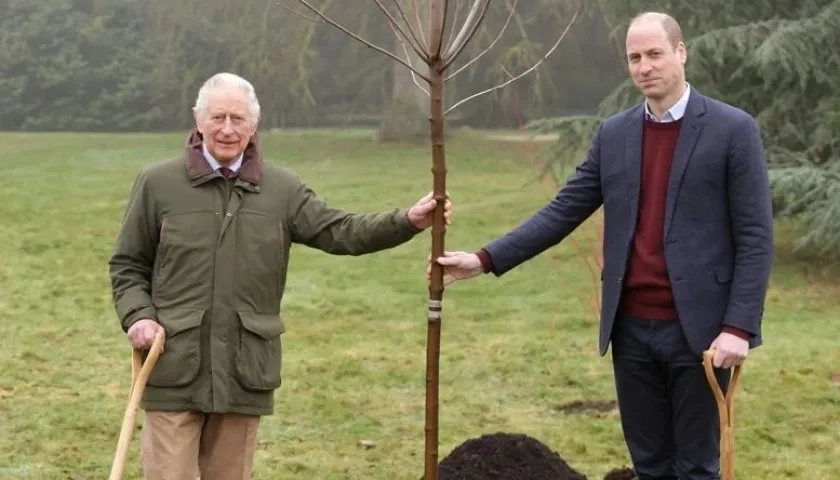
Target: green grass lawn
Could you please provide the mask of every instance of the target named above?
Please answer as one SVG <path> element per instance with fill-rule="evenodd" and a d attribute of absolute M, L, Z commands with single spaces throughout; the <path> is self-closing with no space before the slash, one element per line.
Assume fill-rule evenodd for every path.
<path fill-rule="evenodd" d="M 134 174 L 145 164 L 179 151 L 183 135 L 0 134 L 0 235 L 3 251 L 0 267 L 0 478 L 42 479 L 107 478 L 130 386 L 130 349 L 121 332 L 110 301 L 107 261 Z M 295 247 L 285 301 L 284 386 L 276 393 L 276 413 L 261 423 L 255 479 L 417 479 L 423 474 L 425 357 L 427 289 L 424 274 L 430 238 L 426 233 L 398 249 L 358 258 L 332 256 Z M 526 433 L 543 441 L 589 478 L 601 478 L 608 470 L 628 463 L 616 412 L 563 414 L 556 407 L 574 401 L 611 401 L 614 397 L 610 361 L 597 355 L 596 286 L 584 255 L 597 251 L 595 227 L 589 222 L 564 243 L 499 279 L 488 277 L 454 285 L 445 292 L 440 399 L 440 458 L 468 438 L 497 431 Z M 789 229 L 780 227 L 777 261 L 765 318 L 766 344 L 749 358 L 735 408 L 738 480 L 836 479 L 840 473 L 840 389 L 831 374 L 840 369 L 840 287 L 834 270 L 792 253 Z M 270 134 L 263 142 L 270 161 L 290 165 L 330 203 L 357 211 L 378 211 L 409 205 L 431 188 L 429 149 L 375 145 L 367 135 L 294 134 Z M 453 226 L 447 234 L 447 248 L 472 250 L 514 226 L 551 197 L 553 186 L 527 182 L 534 173 L 529 144 L 464 138 L 453 140 L 448 150 L 450 191 L 455 203 Z M 125 478 L 139 478 L 136 435 Z M 360 448 L 362 439 L 374 442 L 374 448 Z"/>

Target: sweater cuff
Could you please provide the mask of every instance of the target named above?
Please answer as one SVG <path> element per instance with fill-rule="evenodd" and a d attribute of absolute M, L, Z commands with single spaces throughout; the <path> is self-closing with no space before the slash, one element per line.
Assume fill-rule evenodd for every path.
<path fill-rule="evenodd" d="M 744 340 L 748 340 L 750 336 L 749 333 L 736 327 L 729 326 L 724 326 L 722 332 L 731 334 L 739 337 Z"/>
<path fill-rule="evenodd" d="M 481 262 L 483 273 L 488 273 L 492 271 L 493 267 L 492 260 L 488 252 L 484 249 L 480 249 L 476 254 Z"/>

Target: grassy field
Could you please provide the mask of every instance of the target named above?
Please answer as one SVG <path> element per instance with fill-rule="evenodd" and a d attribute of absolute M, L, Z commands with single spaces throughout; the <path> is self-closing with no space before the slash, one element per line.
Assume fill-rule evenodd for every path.
<path fill-rule="evenodd" d="M 0 263 L 0 479 L 106 479 L 115 448 L 129 387 L 130 353 L 110 303 L 107 262 L 132 179 L 141 166 L 179 151 L 182 135 L 0 134 L 0 236 L 4 250 Z M 255 479 L 418 479 L 423 473 L 424 385 L 427 293 L 424 272 L 430 237 L 423 235 L 400 248 L 361 258 L 334 257 L 300 247 L 294 250 L 285 304 L 284 385 L 277 393 L 276 415 L 264 419 L 260 432 Z M 628 463 L 616 412 L 564 414 L 559 407 L 574 401 L 611 401 L 614 397 L 609 357 L 598 357 L 594 282 L 583 253 L 594 252 L 594 225 L 586 224 L 569 240 L 500 279 L 489 277 L 455 285 L 446 291 L 441 363 L 440 458 L 468 438 L 497 431 L 526 433 L 543 441 L 590 478 L 601 478 L 609 469 Z M 766 345 L 751 355 L 737 402 L 736 439 L 738 480 L 836 480 L 840 466 L 840 389 L 831 374 L 840 369 L 840 284 L 835 269 L 821 267 L 792 253 L 789 230 L 783 225 L 765 322 Z M 290 166 L 331 203 L 356 211 L 378 211 L 409 205 L 431 188 L 428 148 L 376 146 L 365 133 L 351 135 L 271 134 L 264 141 L 269 160 Z M 552 195 L 553 186 L 526 183 L 534 174 L 529 143 L 455 139 L 449 149 L 449 189 L 456 203 L 454 221 L 446 241 L 450 249 L 474 249 L 517 224 Z M 136 436 L 126 478 L 139 478 Z M 360 448 L 362 439 L 374 442 L 374 448 Z"/>

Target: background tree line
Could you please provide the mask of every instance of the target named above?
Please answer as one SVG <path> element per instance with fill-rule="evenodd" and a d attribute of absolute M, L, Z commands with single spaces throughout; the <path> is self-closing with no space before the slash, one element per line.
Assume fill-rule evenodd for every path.
<path fill-rule="evenodd" d="M 47 0 L 0 0 L 0 112 L 0 130 L 166 130 L 183 127 L 192 121 L 190 109 L 201 81 L 223 69 L 243 75 L 255 84 L 265 113 L 263 127 L 306 127 L 342 124 L 377 124 L 393 102 L 394 82 L 404 76 L 392 61 L 328 26 L 306 20 L 270 0 Z M 590 17 L 581 21 L 540 70 L 494 95 L 463 105 L 456 121 L 474 126 L 512 126 L 512 94 L 520 96 L 522 112 L 530 118 L 591 110 L 622 79 L 622 68 L 602 18 Z M 505 34 L 491 51 L 449 83 L 450 96 L 464 96 L 506 79 L 502 64 L 512 73 L 527 68 L 544 54 L 568 21 L 568 2 L 557 0 L 520 0 Z M 311 0 L 334 19 L 378 45 L 403 55 L 384 16 L 370 0 Z M 484 27 L 462 58 L 469 59 L 490 43 L 505 21 L 511 0 L 495 1 Z M 312 16 L 294 0 L 282 0 L 291 9 Z M 402 0 L 405 12 L 411 12 L 410 0 Z"/>
<path fill-rule="evenodd" d="M 277 0 L 83 0 L 0 0 L 0 130 L 141 131 L 183 129 L 192 123 L 190 108 L 201 81 L 219 70 L 234 71 L 254 81 L 264 110 L 263 128 L 375 125 L 382 139 L 427 139 L 426 103 L 406 69 L 330 27 L 307 20 L 278 5 Z M 840 256 L 840 52 L 840 0 L 705 0 L 699 3 L 674 0 L 520 0 L 506 32 L 493 49 L 447 84 L 450 101 L 495 85 L 538 61 L 559 35 L 578 5 L 585 9 L 561 45 L 538 70 L 507 87 L 458 107 L 451 123 L 476 127 L 511 127 L 524 117 L 534 130 L 561 132 L 560 141 L 547 152 L 547 170 L 587 144 L 596 121 L 640 99 L 625 73 L 624 34 L 629 19 L 642 10 L 667 10 L 681 22 L 689 51 L 688 80 L 699 90 L 745 109 L 759 120 L 770 156 L 776 213 L 796 217 L 804 228 L 800 244 L 829 257 Z M 384 16 L 370 0 L 309 0 L 347 28 L 396 53 L 402 52 Z M 513 0 L 495 0 L 483 28 L 453 70 L 488 46 L 504 23 Z M 305 13 L 295 0 L 282 0 L 289 8 Z M 411 0 L 400 0 L 404 11 L 410 12 Z M 451 9 L 468 2 L 450 2 Z M 413 0 L 423 9 L 426 0 Z"/>

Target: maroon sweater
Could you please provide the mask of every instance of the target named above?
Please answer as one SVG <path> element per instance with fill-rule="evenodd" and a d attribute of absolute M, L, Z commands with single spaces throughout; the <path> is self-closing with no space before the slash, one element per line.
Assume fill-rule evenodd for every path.
<path fill-rule="evenodd" d="M 666 196 L 674 153 L 682 122 L 657 123 L 646 119 L 644 129 L 641 180 L 639 195 L 639 211 L 635 235 L 628 267 L 622 301 L 623 315 L 656 320 L 676 320 L 678 316 L 671 290 L 664 254 L 664 227 Z"/>

